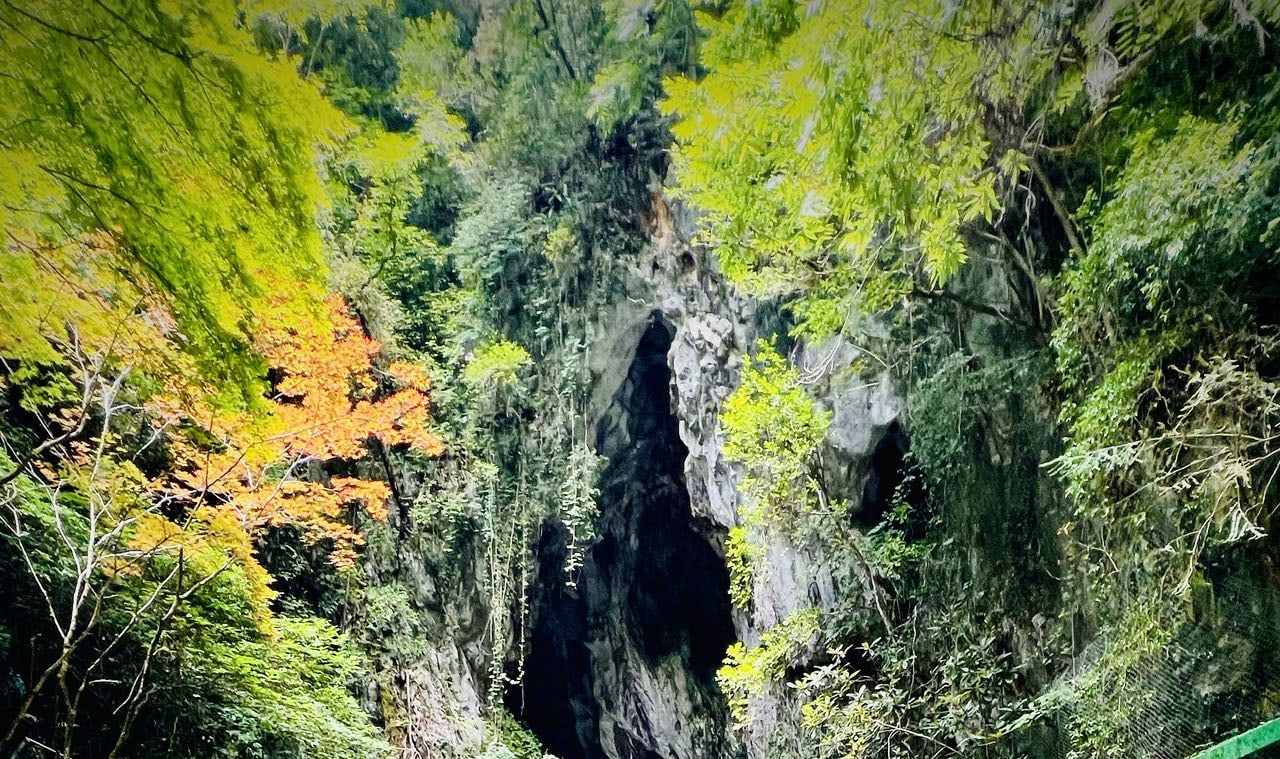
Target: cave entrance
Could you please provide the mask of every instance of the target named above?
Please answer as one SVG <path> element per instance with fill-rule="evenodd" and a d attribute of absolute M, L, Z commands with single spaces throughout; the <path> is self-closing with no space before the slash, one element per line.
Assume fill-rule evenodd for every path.
<path fill-rule="evenodd" d="M 915 463 L 909 458 L 910 438 L 899 422 L 894 419 L 874 447 L 869 461 L 867 477 L 864 484 L 860 509 L 854 513 L 854 523 L 861 528 L 870 529 L 880 524 L 900 500 L 905 501 L 913 512 L 918 512 L 925 504 L 925 491 L 922 477 Z"/>
<path fill-rule="evenodd" d="M 685 449 L 671 405 L 671 376 L 667 361 L 673 333 L 661 317 L 655 314 L 641 340 L 627 375 L 598 431 L 597 450 L 609 459 L 601 478 L 599 538 L 587 554 L 571 588 L 564 577 L 565 543 L 563 529 L 546 529 L 539 550 L 539 583 L 530 590 L 529 641 L 522 686 L 507 691 L 507 707 L 539 737 L 546 749 L 562 759 L 645 759 L 720 755 L 726 739 L 726 710 L 713 675 L 728 645 L 735 640 L 723 550 L 723 530 L 692 515 L 684 475 Z"/>

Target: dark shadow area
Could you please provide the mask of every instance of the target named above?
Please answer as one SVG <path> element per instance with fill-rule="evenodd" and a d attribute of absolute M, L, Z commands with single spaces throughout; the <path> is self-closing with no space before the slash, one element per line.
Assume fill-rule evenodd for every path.
<path fill-rule="evenodd" d="M 589 551 L 571 589 L 564 578 L 565 543 L 563 529 L 548 529 L 539 550 L 539 584 L 530 591 L 531 625 L 523 686 L 507 692 L 507 705 L 560 759 L 596 759 L 603 756 L 599 723 L 602 712 L 619 706 L 608 702 L 622 696 L 630 678 L 617 654 L 627 648 L 638 652 L 644 666 L 656 668 L 678 656 L 693 689 L 715 695 L 714 671 L 734 636 L 728 592 L 728 574 L 711 526 L 694 523 L 682 469 L 687 450 L 678 435 L 678 423 L 671 410 L 668 353 L 672 336 L 667 326 L 656 317 L 640 342 L 626 381 L 616 394 L 612 415 L 617 424 L 602 424 L 596 448 L 612 453 L 601 479 L 599 541 Z M 657 758 L 654 747 L 621 732 L 610 740 L 635 759 Z M 690 714 L 688 722 L 710 717 Z"/>
<path fill-rule="evenodd" d="M 524 668 L 523 687 L 509 687 L 505 695 L 507 708 L 531 729 L 543 744 L 544 748 L 562 759 L 585 759 L 602 755 L 597 728 L 600 711 L 594 695 L 592 654 L 588 645 L 593 637 L 588 625 L 586 598 L 565 584 L 562 570 L 566 556 L 565 537 L 562 528 L 546 531 L 539 549 L 541 583 L 529 593 L 534 616 Z"/>
<path fill-rule="evenodd" d="M 872 527 L 880 523 L 894 505 L 895 498 L 901 497 L 916 511 L 924 502 L 925 494 L 921 477 L 908 477 L 912 473 L 913 465 L 909 462 L 910 438 L 895 419 L 873 449 L 863 490 L 860 509 L 854 513 L 854 522 L 861 527 Z"/>

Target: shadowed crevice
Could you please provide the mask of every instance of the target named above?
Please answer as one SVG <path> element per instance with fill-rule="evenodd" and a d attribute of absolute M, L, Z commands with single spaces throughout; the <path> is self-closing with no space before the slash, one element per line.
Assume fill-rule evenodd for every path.
<path fill-rule="evenodd" d="M 601 424 L 597 449 L 610 455 L 601 477 L 599 539 L 587 554 L 571 588 L 564 583 L 565 535 L 562 527 L 547 528 L 539 549 L 539 584 L 530 591 L 531 624 L 523 687 L 508 691 L 508 706 L 560 759 L 596 759 L 613 754 L 628 759 L 662 758 L 646 715 L 631 694 L 638 674 L 629 667 L 670 668 L 676 662 L 688 684 L 717 713 L 680 715 L 680 723 L 691 728 L 700 721 L 722 727 L 724 720 L 723 700 L 715 686 L 714 673 L 728 645 L 734 640 L 726 570 L 716 526 L 697 522 L 692 515 L 683 470 L 687 450 L 679 436 L 678 423 L 671 410 L 670 372 L 666 359 L 673 335 L 665 323 L 655 316 L 640 342 L 626 379 L 616 395 L 608 423 Z M 604 714 L 627 719 L 627 724 L 602 733 L 601 722 Z"/>

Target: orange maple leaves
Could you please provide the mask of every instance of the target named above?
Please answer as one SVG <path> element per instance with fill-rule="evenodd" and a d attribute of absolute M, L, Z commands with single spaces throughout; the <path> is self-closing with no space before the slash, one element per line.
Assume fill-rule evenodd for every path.
<path fill-rule="evenodd" d="M 275 383 L 274 414 L 284 437 L 286 452 L 294 451 L 322 459 L 357 459 L 367 454 L 369 441 L 375 439 L 387 445 L 405 445 L 431 456 L 442 452 L 440 440 L 429 432 L 429 379 L 421 369 L 405 362 L 392 363 L 385 371 L 375 372 L 374 361 L 382 346 L 366 336 L 337 295 L 328 299 L 328 319 L 297 325 L 278 324 L 265 330 L 258 348 L 282 377 Z M 394 386 L 394 391 L 378 397 L 379 387 Z"/>
<path fill-rule="evenodd" d="M 326 300 L 326 312 L 299 322 L 285 295 L 273 301 L 279 311 L 263 314 L 256 347 L 271 366 L 274 382 L 266 414 L 212 415 L 201 425 L 220 442 L 213 448 L 177 442 L 174 447 L 181 463 L 176 479 L 188 499 L 219 502 L 234 510 L 250 531 L 269 525 L 297 526 L 308 541 L 332 541 L 331 561 L 340 568 L 352 566 L 362 538 L 355 526 L 355 509 L 359 504 L 374 519 L 385 520 L 391 491 L 384 480 L 326 475 L 326 464 L 357 461 L 369 455 L 371 445 L 402 446 L 431 457 L 444 451 L 442 443 L 429 429 L 429 378 L 421 368 L 399 361 L 379 370 L 376 361 L 382 346 L 367 336 L 338 295 Z"/>

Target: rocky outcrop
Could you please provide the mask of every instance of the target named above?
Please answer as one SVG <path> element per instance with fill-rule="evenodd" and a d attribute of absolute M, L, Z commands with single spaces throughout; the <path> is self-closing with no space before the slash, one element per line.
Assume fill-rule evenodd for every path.
<path fill-rule="evenodd" d="M 686 455 L 670 405 L 669 327 L 658 317 L 649 319 L 621 385 L 597 422 L 596 450 L 609 461 L 601 477 L 597 539 L 568 583 L 564 582 L 565 545 L 562 530 L 548 530 L 539 552 L 539 581 L 531 594 L 525 680 L 511 706 L 555 754 L 566 759 L 645 759 L 649 757 L 711 757 L 735 755 L 733 739 L 726 730 L 724 703 L 714 685 L 714 672 L 725 647 L 734 639 L 719 525 L 696 518 L 690 509 L 682 466 Z"/>
<path fill-rule="evenodd" d="M 736 295 L 721 278 L 707 252 L 689 243 L 695 223 L 691 214 L 655 195 L 651 246 L 629 265 L 624 292 L 591 348 L 595 384 L 592 416 L 598 432 L 598 452 L 616 463 L 601 502 L 604 552 L 616 551 L 610 544 L 622 536 L 635 545 L 638 526 L 616 523 L 632 512 L 615 510 L 618 500 L 638 497 L 615 492 L 617 487 L 652 488 L 653 478 L 617 463 L 639 455 L 632 425 L 637 414 L 658 414 L 636 404 L 634 362 L 643 361 L 655 328 L 671 332 L 665 359 L 669 386 L 664 389 L 684 453 L 676 497 L 688 506 L 681 515 L 716 553 L 717 572 L 723 574 L 723 535 L 739 522 L 738 471 L 725 459 L 719 416 L 724 401 L 736 386 L 742 363 L 759 338 L 777 332 L 775 315 Z M 691 659 L 645 657 L 638 630 L 646 623 L 621 605 L 599 611 L 622 627 L 605 635 L 604 651 L 591 651 L 600 668 L 593 676 L 591 690 L 598 708 L 598 755 L 618 759 L 640 756 L 680 757 L 765 756 L 771 744 L 795 742 L 799 712 L 791 694 L 783 689 L 753 705 L 755 720 L 749 735 L 726 735 L 724 705 L 702 672 L 686 671 Z M 818 346 L 799 346 L 794 357 L 815 383 L 816 395 L 833 411 L 834 421 L 825 466 L 844 492 L 861 492 L 877 443 L 887 435 L 903 406 L 886 374 L 870 381 L 845 370 L 862 354 L 856 347 L 837 340 Z M 766 535 L 750 611 L 732 611 L 733 636 L 754 645 L 762 632 L 793 612 L 812 605 L 831 606 L 840 591 L 814 549 L 789 543 L 782 535 Z M 719 642 L 719 633 L 701 624 L 687 628 L 691 642 L 703 637 Z M 642 551 L 634 559 L 651 564 L 663 559 Z M 668 581 L 661 592 L 680 595 L 680 585 Z M 702 604 L 720 603 L 703 590 Z M 663 609 L 646 609 L 645 616 L 662 615 Z M 615 587 L 608 596 L 619 598 L 623 589 Z"/>
<path fill-rule="evenodd" d="M 764 631 L 799 608 L 834 605 L 838 594 L 864 590 L 837 587 L 822 557 L 811 547 L 794 545 L 780 534 L 765 535 L 749 611 L 730 608 L 723 550 L 726 532 L 739 522 L 738 473 L 724 456 L 719 414 L 758 338 L 782 331 L 775 313 L 733 293 L 706 252 L 691 244 L 694 216 L 656 194 L 647 250 L 627 260 L 621 290 L 597 326 L 587 357 L 593 380 L 587 422 L 595 432 L 595 449 L 608 462 L 602 475 L 597 538 L 569 583 L 565 582 L 566 535 L 562 527 L 548 523 L 537 551 L 537 574 L 529 592 L 523 662 L 520 648 L 511 650 L 513 672 L 523 664 L 520 686 L 507 689 L 507 705 L 562 759 L 705 759 L 767 756 L 771 746 L 796 745 L 799 707 L 785 688 L 755 702 L 751 732 L 739 735 L 729 729 L 726 704 L 713 679 L 726 646 L 737 638 L 753 645 Z M 844 371 L 863 356 L 857 347 L 838 340 L 796 348 L 792 357 L 813 382 L 815 394 L 835 418 L 823 464 L 824 476 L 842 492 L 861 493 L 874 473 L 873 454 L 892 429 L 903 405 L 889 378 Z M 454 739 L 462 757 L 479 750 L 481 696 L 487 679 L 479 642 L 484 630 L 456 624 L 452 641 L 428 652 L 397 687 L 412 696 L 406 730 L 437 747 Z M 429 570 L 415 582 L 420 589 L 433 587 Z"/>
<path fill-rule="evenodd" d="M 387 534 L 379 541 L 371 541 L 364 567 L 371 588 L 403 594 L 408 607 L 401 612 L 414 618 L 393 617 L 384 621 L 394 630 L 361 630 L 365 639 L 382 634 L 410 650 L 393 650 L 379 640 L 369 641 L 370 654 L 376 658 L 378 676 L 366 681 L 363 698 L 367 710 L 379 715 L 393 744 L 401 747 L 404 759 L 423 757 L 470 757 L 482 754 L 487 731 L 481 713 L 485 697 L 485 666 L 489 650 L 486 635 L 489 619 L 488 605 L 479 578 L 483 576 L 483 557 L 476 552 L 447 552 L 438 540 L 418 538 L 407 544 L 392 544 Z M 424 474 L 402 477 L 408 488 L 401 497 L 412 500 Z M 387 533 L 397 532 L 402 515 L 392 510 Z"/>

